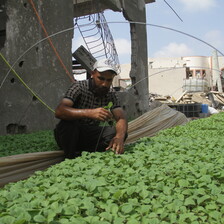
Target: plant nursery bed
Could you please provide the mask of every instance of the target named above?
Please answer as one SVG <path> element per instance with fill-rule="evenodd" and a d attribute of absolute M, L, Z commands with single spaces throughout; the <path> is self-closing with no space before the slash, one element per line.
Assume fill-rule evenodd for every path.
<path fill-rule="evenodd" d="M 38 171 L 28 179 L 5 185 L 0 191 L 0 224 L 19 223 L 30 223 L 69 224 L 73 223 L 82 224 L 152 224 L 189 223 L 193 224 L 208 223 L 222 224 L 224 219 L 224 127 L 224 114 L 220 113 L 206 118 L 191 121 L 184 125 L 166 129 L 161 131 L 154 137 L 145 137 L 127 146 L 124 154 L 117 155 L 110 151 L 103 153 L 83 153 L 81 157 L 59 163 L 43 171 Z"/>

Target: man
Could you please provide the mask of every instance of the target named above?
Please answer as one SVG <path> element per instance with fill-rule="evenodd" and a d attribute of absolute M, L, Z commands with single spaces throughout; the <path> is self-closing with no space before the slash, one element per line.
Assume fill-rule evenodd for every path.
<path fill-rule="evenodd" d="M 56 141 L 59 146 L 65 153 L 65 158 L 74 158 L 81 155 L 82 150 L 91 152 L 100 151 L 105 151 L 111 149 L 118 154 L 122 154 L 124 151 L 124 143 L 127 136 L 127 121 L 125 115 L 125 113 L 121 107 L 115 94 L 111 89 L 113 79 L 117 74 L 117 70 L 110 60 L 105 59 L 97 61 L 94 65 L 90 80 L 77 81 L 71 85 L 55 111 L 55 117 L 61 119 L 54 131 Z M 110 122 L 113 118 L 116 123 L 115 127 L 106 125 L 109 120 Z M 111 108 L 105 108 L 111 106 Z M 103 125 L 99 125 L 103 122 Z"/>

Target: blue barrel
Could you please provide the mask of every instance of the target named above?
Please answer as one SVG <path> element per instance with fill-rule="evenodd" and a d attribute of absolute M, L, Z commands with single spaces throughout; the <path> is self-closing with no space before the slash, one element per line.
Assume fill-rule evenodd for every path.
<path fill-rule="evenodd" d="M 203 104 L 202 103 L 201 108 L 202 113 L 208 113 L 208 104 Z"/>

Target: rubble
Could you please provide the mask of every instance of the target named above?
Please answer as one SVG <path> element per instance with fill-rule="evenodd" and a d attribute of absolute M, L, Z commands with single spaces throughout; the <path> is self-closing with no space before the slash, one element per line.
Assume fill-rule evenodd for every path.
<path fill-rule="evenodd" d="M 174 97 L 167 95 L 168 96 L 163 96 L 156 94 L 150 94 L 150 98 L 149 103 L 150 105 L 150 109 L 153 109 L 162 104 L 166 104 L 172 108 L 177 110 L 183 113 L 188 117 L 200 117 L 200 118 L 209 116 L 209 115 L 213 114 L 213 112 L 217 113 L 223 111 L 224 111 L 224 93 L 218 92 L 219 91 L 199 92 L 192 92 L 184 91 L 176 100 Z M 205 113 L 201 111 L 202 105 L 206 105 L 208 110 L 208 111 L 205 115 Z"/>
<path fill-rule="evenodd" d="M 155 94 L 150 94 L 150 102 L 157 101 L 161 102 L 162 103 L 180 103 L 178 104 L 199 103 L 206 104 L 209 106 L 215 107 L 217 109 L 222 109 L 222 108 L 224 105 L 224 93 L 222 93 L 215 91 L 211 91 L 206 93 L 204 92 L 185 92 L 177 99 L 174 98 L 168 95 L 167 96 L 163 96 Z"/>

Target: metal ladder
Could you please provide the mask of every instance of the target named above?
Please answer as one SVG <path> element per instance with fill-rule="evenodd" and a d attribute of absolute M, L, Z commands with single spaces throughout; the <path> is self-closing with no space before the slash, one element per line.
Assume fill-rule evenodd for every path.
<path fill-rule="evenodd" d="M 92 55 L 95 59 L 106 58 L 112 60 L 114 64 L 117 68 L 119 73 L 120 71 L 120 65 L 118 56 L 112 35 L 109 28 L 103 12 L 99 13 L 93 14 L 87 16 L 77 17 L 75 20 L 75 25 L 78 29 L 83 39 L 87 49 Z"/>

